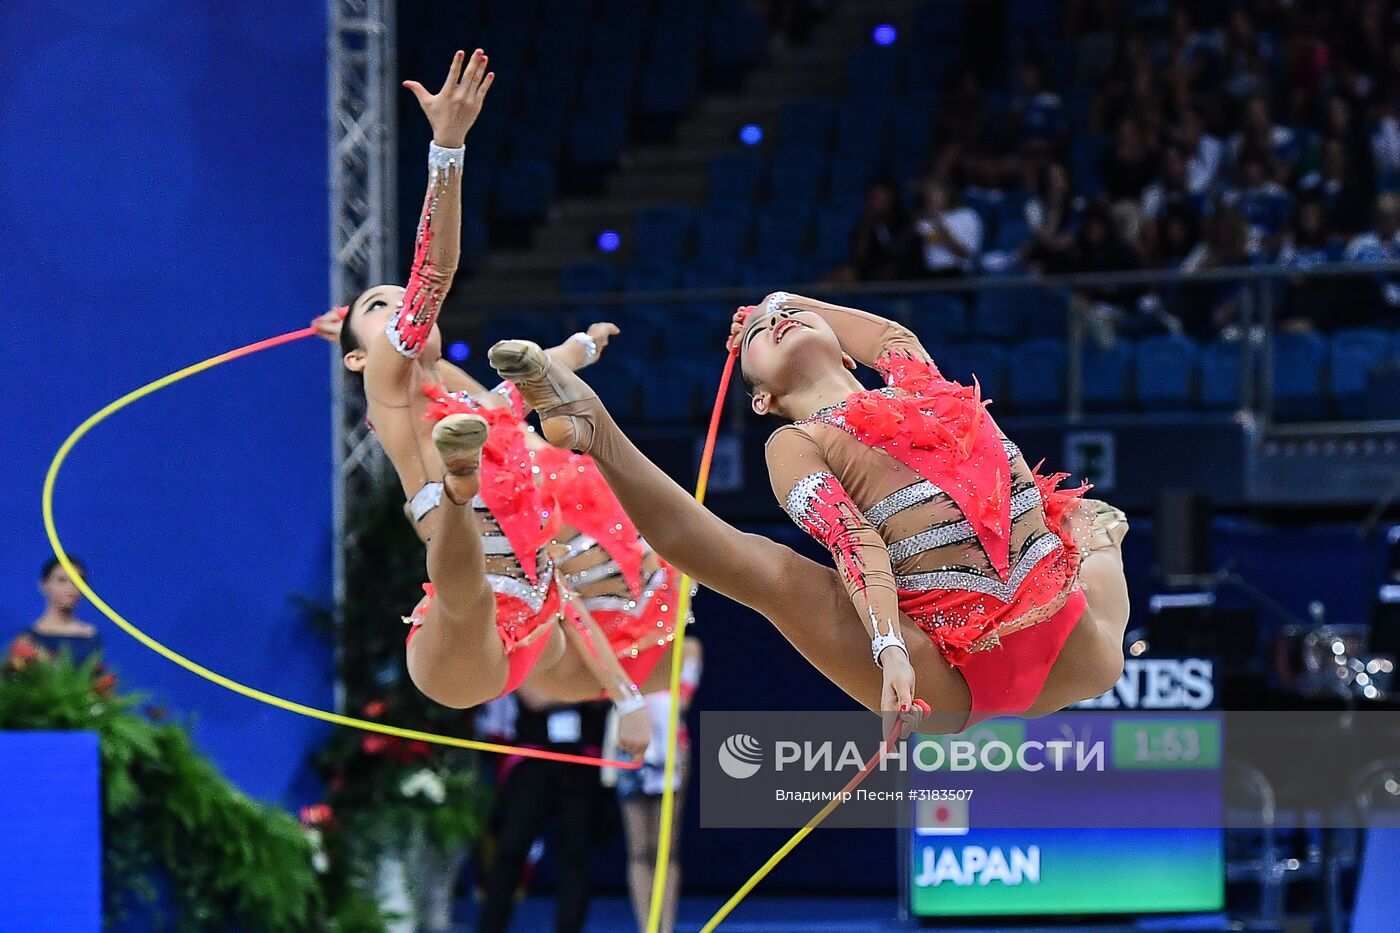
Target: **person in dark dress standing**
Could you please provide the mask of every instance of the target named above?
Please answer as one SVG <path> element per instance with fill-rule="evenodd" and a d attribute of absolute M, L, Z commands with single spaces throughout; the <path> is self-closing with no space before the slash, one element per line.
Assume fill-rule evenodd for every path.
<path fill-rule="evenodd" d="M 27 629 L 12 640 L 6 656 L 14 663 L 57 657 L 66 649 L 75 665 L 81 664 L 102 648 L 101 637 L 95 627 L 76 618 L 75 612 L 82 598 L 80 591 L 66 570 L 55 557 L 48 560 L 41 570 L 38 587 L 46 602 L 44 613 Z M 87 569 L 80 561 L 69 559 L 84 577 Z"/>

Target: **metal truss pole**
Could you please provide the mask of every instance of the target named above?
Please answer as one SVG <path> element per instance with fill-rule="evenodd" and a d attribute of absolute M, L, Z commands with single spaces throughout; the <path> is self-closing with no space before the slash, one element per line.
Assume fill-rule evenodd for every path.
<path fill-rule="evenodd" d="M 329 0 L 328 72 L 330 225 L 330 291 L 332 303 L 345 304 L 369 286 L 396 280 L 396 148 L 394 0 Z M 332 354 L 334 474 L 334 585 L 337 655 L 336 708 L 344 709 L 344 689 L 339 677 L 342 636 L 340 622 L 346 591 L 345 568 L 347 551 L 354 546 L 348 518 L 349 508 L 385 477 L 384 454 L 366 427 L 363 397 L 350 382 L 336 352 Z"/>

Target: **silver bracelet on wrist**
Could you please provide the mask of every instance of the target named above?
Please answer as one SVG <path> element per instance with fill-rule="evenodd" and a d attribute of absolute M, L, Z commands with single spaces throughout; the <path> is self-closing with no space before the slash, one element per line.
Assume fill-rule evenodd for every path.
<path fill-rule="evenodd" d="M 599 355 L 599 349 L 596 340 L 587 334 L 582 332 L 573 334 L 569 339 L 577 342 L 585 349 L 585 365 L 589 365 L 596 361 Z"/>
<path fill-rule="evenodd" d="M 902 636 L 898 622 L 894 620 L 889 621 L 888 631 L 882 631 L 878 620 L 871 608 L 870 615 L 875 634 L 872 640 L 872 654 L 877 666 L 884 668 L 880 657 L 884 649 L 891 647 L 898 647 L 908 658 L 909 654 L 907 646 Z"/>

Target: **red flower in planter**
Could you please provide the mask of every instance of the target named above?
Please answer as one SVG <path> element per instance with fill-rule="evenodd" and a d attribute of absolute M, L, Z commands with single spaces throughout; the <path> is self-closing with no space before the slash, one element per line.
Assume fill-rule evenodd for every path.
<path fill-rule="evenodd" d="M 116 681 L 115 675 L 108 673 L 103 673 L 94 683 L 93 690 L 100 696 L 108 697 L 113 694 Z"/>
<path fill-rule="evenodd" d="M 396 740 L 390 737 L 378 734 L 366 734 L 361 740 L 361 748 L 364 753 L 370 755 L 378 755 L 386 753 L 396 744 Z"/>
<path fill-rule="evenodd" d="M 329 805 L 322 803 L 303 807 L 300 812 L 300 820 L 305 827 L 314 827 L 326 824 L 333 818 L 333 811 Z"/>

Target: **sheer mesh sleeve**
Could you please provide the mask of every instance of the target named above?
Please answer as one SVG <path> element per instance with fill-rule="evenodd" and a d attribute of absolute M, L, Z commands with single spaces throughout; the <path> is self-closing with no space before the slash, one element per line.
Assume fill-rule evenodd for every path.
<path fill-rule="evenodd" d="M 428 187 L 416 236 L 414 261 L 403 298 L 386 326 L 386 335 L 397 351 L 408 359 L 416 359 L 422 352 L 455 274 L 460 256 L 461 202 L 461 173 L 464 148 L 448 149 L 430 143 Z"/>
<path fill-rule="evenodd" d="M 772 487 L 777 498 L 794 522 L 826 547 L 832 555 L 854 605 L 861 618 L 870 622 L 872 633 L 885 630 L 898 621 L 898 595 L 891 561 L 884 541 L 829 468 L 818 444 L 799 427 L 789 426 L 778 430 L 767 444 L 766 455 Z"/>

